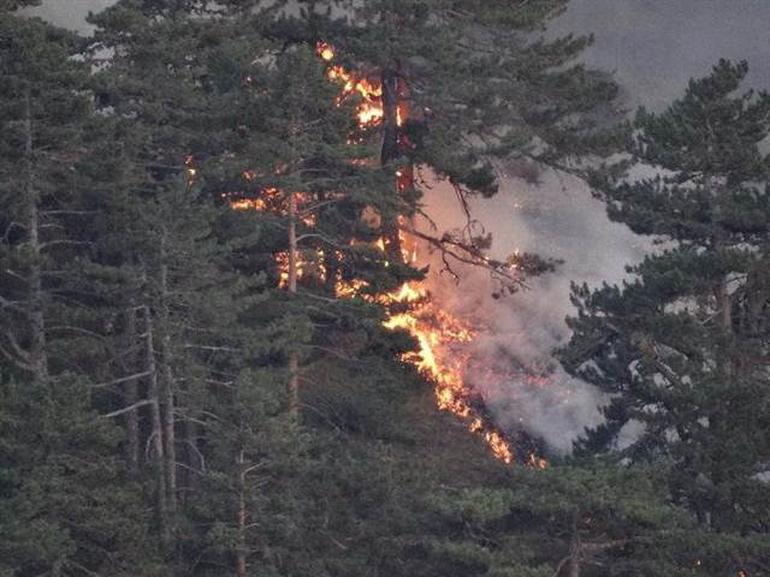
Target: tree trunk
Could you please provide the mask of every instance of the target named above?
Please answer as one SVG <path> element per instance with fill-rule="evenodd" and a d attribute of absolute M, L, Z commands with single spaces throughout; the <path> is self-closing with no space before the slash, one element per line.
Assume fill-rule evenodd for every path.
<path fill-rule="evenodd" d="M 163 431 L 159 397 L 157 369 L 155 358 L 154 337 L 154 329 L 150 308 L 145 305 L 142 309 L 144 318 L 145 338 L 145 370 L 148 374 L 148 395 L 150 402 L 150 408 L 152 428 L 151 439 L 153 446 L 156 466 L 157 506 L 162 541 L 165 547 L 170 543 L 170 530 L 169 515 L 167 503 L 167 493 L 165 467 L 166 462 L 164 455 Z"/>
<path fill-rule="evenodd" d="M 384 69 L 381 74 L 383 118 L 383 140 L 381 152 L 381 164 L 386 165 L 399 157 L 400 152 L 398 140 L 399 132 L 398 112 L 399 98 L 399 77 L 397 71 L 390 69 Z"/>
<path fill-rule="evenodd" d="M 727 335 L 732 333 L 732 313 L 731 308 L 732 304 L 728 290 L 728 279 L 724 278 L 720 282 L 716 289 L 716 303 L 719 315 L 718 317 L 720 327 L 725 333 Z"/>
<path fill-rule="evenodd" d="M 399 101 L 399 77 L 397 72 L 391 69 L 384 69 L 381 74 L 383 117 L 383 141 L 381 151 L 381 166 L 387 166 L 400 156 L 398 111 Z M 402 256 L 396 211 L 391 217 L 383 217 L 382 225 L 383 237 L 387 259 L 391 262 L 402 262 Z M 397 181 L 393 189 L 396 195 L 400 194 L 400 186 Z"/>
<path fill-rule="evenodd" d="M 570 548 L 570 557 L 568 565 L 568 577 L 580 577 L 582 548 L 579 531 L 578 530 L 578 516 L 576 513 L 572 522 L 572 534 Z"/>
<path fill-rule="evenodd" d="M 706 183 L 706 188 L 709 194 L 710 202 L 710 209 L 713 226 L 711 242 L 714 255 L 719 256 L 724 251 L 726 232 L 720 224 L 724 208 L 720 205 L 720 200 L 727 193 L 714 177 L 708 177 Z M 728 289 L 729 278 L 725 274 L 714 289 L 719 326 L 724 331 L 726 336 L 732 333 L 732 320 L 731 301 Z"/>
<path fill-rule="evenodd" d="M 36 381 L 43 382 L 48 379 L 48 366 L 44 316 L 43 307 L 42 262 L 40 233 L 39 210 L 38 206 L 40 199 L 34 183 L 32 105 L 30 93 L 28 89 L 25 95 L 25 157 L 24 170 L 25 174 L 24 195 L 26 214 L 27 240 L 31 256 L 31 261 L 29 273 L 29 297 L 30 338 L 29 361 L 33 375 Z"/>
<path fill-rule="evenodd" d="M 186 504 L 190 495 L 194 492 L 197 482 L 195 471 L 202 468 L 201 458 L 197 452 L 196 440 L 198 432 L 195 423 L 189 419 L 185 419 L 183 425 L 184 454 L 187 467 L 182 482 L 182 507 Z M 194 416 L 189 413 L 189 406 L 187 415 Z"/>
<path fill-rule="evenodd" d="M 570 559 L 568 566 L 568 577 L 580 577 L 580 560 L 578 555 L 572 555 Z"/>
<path fill-rule="evenodd" d="M 289 247 L 288 270 L 288 290 L 290 294 L 297 294 L 298 260 L 298 252 L 296 228 L 296 201 L 294 193 L 290 193 L 289 198 Z M 289 371 L 289 379 L 287 387 L 288 403 L 288 412 L 294 417 L 298 416 L 299 398 L 299 356 L 295 346 L 289 353 L 288 369 Z"/>
<path fill-rule="evenodd" d="M 236 515 L 237 537 L 236 566 L 236 577 L 246 577 L 247 572 L 246 547 L 246 525 L 247 517 L 245 491 L 246 489 L 246 476 L 244 451 L 240 450 L 236 459 L 237 471 L 237 511 Z"/>
<path fill-rule="evenodd" d="M 134 408 L 126 413 L 125 419 L 127 440 L 126 445 L 126 456 L 128 469 L 133 475 L 139 471 L 139 425 L 138 408 Z M 127 359 L 129 370 L 134 370 L 134 362 L 136 358 L 134 350 L 137 341 L 136 320 L 136 309 L 132 308 L 127 311 L 126 336 L 125 346 L 130 352 Z M 137 379 L 129 379 L 124 385 L 124 401 L 127 406 L 134 406 L 138 400 L 138 392 Z"/>
<path fill-rule="evenodd" d="M 166 239 L 165 230 L 161 240 L 160 294 L 161 328 L 162 332 L 161 347 L 161 357 L 163 365 L 162 379 L 163 431 L 163 436 L 166 484 L 169 514 L 172 519 L 177 509 L 177 494 L 175 434 L 175 388 L 171 363 L 171 344 L 170 315 Z"/>

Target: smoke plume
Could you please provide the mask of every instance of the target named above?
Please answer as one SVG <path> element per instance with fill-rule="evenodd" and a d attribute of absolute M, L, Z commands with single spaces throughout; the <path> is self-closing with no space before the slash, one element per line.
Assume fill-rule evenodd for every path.
<path fill-rule="evenodd" d="M 461 277 L 459 281 L 445 271 L 437 253 L 430 258 L 429 284 L 434 299 L 440 307 L 475 326 L 480 332 L 469 346 L 472 359 L 466 371 L 467 383 L 483 398 L 485 406 L 502 430 L 512 432 L 522 429 L 544 440 L 550 450 L 559 453 L 569 452 L 573 440 L 587 427 L 602 420 L 597 408 L 603 401 L 596 389 L 568 376 L 553 357 L 553 349 L 564 343 L 569 335 L 563 319 L 574 311 L 569 299 L 570 280 L 595 286 L 604 281 L 619 282 L 625 277 L 624 265 L 639 261 L 645 252 L 644 242 L 625 227 L 608 221 L 601 202 L 593 198 L 587 186 L 577 178 L 551 171 L 539 175 L 538 182 L 532 182 L 531 174 L 515 175 L 513 166 L 504 176 L 499 194 L 490 200 L 474 199 L 471 204 L 472 215 L 493 235 L 492 257 L 502 260 L 515 249 L 563 260 L 557 271 L 528 281 L 529 288 L 511 296 L 495 298 L 497 286 L 487 271 L 464 266 L 453 267 Z M 462 227 L 465 223 L 465 215 L 451 187 L 445 183 L 436 183 L 424 196 L 425 209 L 436 225 L 433 235 Z M 423 221 L 420 225 L 427 232 L 431 225 Z"/>

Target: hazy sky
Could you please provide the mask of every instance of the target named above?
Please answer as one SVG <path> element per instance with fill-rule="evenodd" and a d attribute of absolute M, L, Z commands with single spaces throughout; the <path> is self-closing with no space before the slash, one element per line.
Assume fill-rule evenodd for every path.
<path fill-rule="evenodd" d="M 770 89 L 770 0 L 572 0 L 567 12 L 556 21 L 551 29 L 558 33 L 574 32 L 595 34 L 596 43 L 584 56 L 589 63 L 615 72 L 618 80 L 625 88 L 633 105 L 641 103 L 656 108 L 681 93 L 690 77 L 704 75 L 720 57 L 748 60 L 752 71 L 748 84 L 757 88 Z M 89 10 L 97 11 L 112 3 L 112 0 L 47 0 L 36 12 L 50 18 L 61 25 L 86 30 L 84 19 Z"/>
<path fill-rule="evenodd" d="M 595 34 L 595 44 L 587 51 L 585 58 L 588 63 L 615 72 L 617 80 L 627 91 L 634 105 L 642 103 L 653 108 L 658 108 L 683 92 L 689 77 L 706 75 L 720 57 L 738 60 L 747 59 L 752 72 L 746 84 L 759 89 L 770 89 L 770 0 L 572 0 L 566 13 L 552 25 L 553 32 L 564 33 L 572 31 Z"/>
<path fill-rule="evenodd" d="M 97 12 L 114 3 L 113 0 L 44 0 L 43 5 L 28 12 L 35 14 L 40 15 L 48 19 L 61 26 L 81 31 L 87 33 L 90 29 L 86 23 L 85 19 L 89 11 Z"/>

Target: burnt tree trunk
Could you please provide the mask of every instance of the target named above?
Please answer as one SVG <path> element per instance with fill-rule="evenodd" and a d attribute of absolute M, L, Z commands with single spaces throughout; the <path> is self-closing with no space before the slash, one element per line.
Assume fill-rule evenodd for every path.
<path fill-rule="evenodd" d="M 400 157 L 398 109 L 399 105 L 399 74 L 393 69 L 384 69 L 381 74 L 383 118 L 383 138 L 380 161 L 383 167 L 387 166 Z M 383 218 L 382 223 L 383 237 L 387 259 L 392 262 L 402 262 L 402 256 L 398 222 L 398 211 L 394 210 L 393 215 Z M 396 195 L 400 195 L 399 186 L 396 182 L 393 189 Z"/>

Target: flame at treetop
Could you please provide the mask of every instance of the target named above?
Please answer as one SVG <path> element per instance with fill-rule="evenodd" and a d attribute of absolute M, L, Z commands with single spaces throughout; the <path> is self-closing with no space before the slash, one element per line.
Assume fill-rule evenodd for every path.
<path fill-rule="evenodd" d="M 368 78 L 347 70 L 343 66 L 331 63 L 336 59 L 336 53 L 333 47 L 325 42 L 318 42 L 316 46 L 316 54 L 329 65 L 326 73 L 328 79 L 341 85 L 341 90 L 336 100 L 338 105 L 343 103 L 354 94 L 358 94 L 361 99 L 356 114 L 359 128 L 364 129 L 377 126 L 382 123 L 384 116 L 382 97 L 382 87 L 379 80 Z M 397 110 L 397 125 L 401 127 L 405 114 L 403 108 L 399 106 Z"/>
<path fill-rule="evenodd" d="M 337 298 L 361 298 L 373 300 L 383 305 L 390 311 L 383 327 L 393 330 L 405 330 L 417 341 L 418 350 L 404 354 L 402 360 L 414 366 L 434 383 L 434 388 L 438 409 L 450 412 L 466 423 L 469 431 L 482 437 L 495 457 L 506 463 L 513 463 L 515 456 L 511 443 L 501 433 L 488 423 L 486 418 L 472 403 L 473 393 L 464 380 L 469 358 L 466 345 L 473 341 L 477 333 L 472 326 L 443 310 L 432 300 L 424 282 L 407 282 L 396 290 L 385 295 L 373 296 L 363 293 L 368 283 L 358 279 L 350 281 L 339 278 L 335 282 Z M 361 98 L 356 114 L 359 128 L 364 129 L 382 124 L 383 119 L 382 88 L 378 81 L 373 81 L 345 70 L 341 65 L 331 64 L 337 56 L 332 46 L 324 42 L 318 42 L 315 53 L 328 65 L 327 78 L 342 85 L 337 100 L 339 105 L 356 92 Z M 273 188 L 266 188 L 258 198 L 233 200 L 229 205 L 236 210 L 251 210 L 275 212 L 287 216 L 287 198 L 308 198 L 302 193 L 284 194 Z M 296 257 L 297 278 L 313 277 L 320 281 L 326 281 L 327 270 L 324 264 L 325 255 L 321 249 L 311 249 L 312 255 L 298 249 Z M 413 185 L 414 176 L 412 166 L 407 166 L 396 172 L 396 190 L 402 192 Z M 285 287 L 289 276 L 289 253 L 281 252 L 275 256 L 279 274 L 279 286 Z M 416 243 L 402 235 L 402 260 L 414 264 L 418 259 Z M 547 462 L 532 452 L 521 462 L 534 468 L 546 468 Z M 299 217 L 307 227 L 315 226 L 315 216 L 310 213 Z M 399 105 L 397 123 L 400 127 L 408 110 L 406 106 Z M 380 238 L 374 245 L 384 254 L 386 245 L 385 238 Z M 337 251 L 336 257 L 339 262 L 344 259 L 344 253 Z M 246 180 L 252 180 L 252 173 L 248 171 L 243 175 Z"/>

